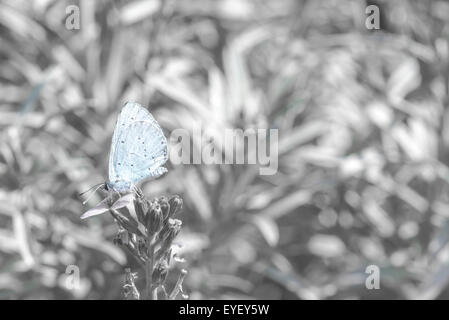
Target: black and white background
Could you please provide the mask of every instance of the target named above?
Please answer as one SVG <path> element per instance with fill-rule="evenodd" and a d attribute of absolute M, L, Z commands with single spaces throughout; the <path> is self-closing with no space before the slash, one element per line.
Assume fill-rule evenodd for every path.
<path fill-rule="evenodd" d="M 183 283 L 184 299 L 445 299 L 449 297 L 449 166 L 449 2 L 442 0 L 417 1 L 305 0 L 137 0 L 133 1 L 79 0 L 0 0 L 0 299 L 123 299 L 125 267 L 138 273 L 136 287 L 143 288 L 146 274 L 127 252 L 112 242 L 118 230 L 112 216 L 105 214 L 82 221 L 79 216 L 102 200 L 104 195 L 98 191 L 84 206 L 78 194 L 106 179 L 110 143 L 117 115 L 124 102 L 133 100 L 149 108 L 163 129 L 171 148 L 179 141 L 170 138 L 174 130 L 210 132 L 219 137 L 223 130 L 274 129 L 279 138 L 269 141 L 277 152 L 275 174 L 260 175 L 260 163 L 248 164 L 167 163 L 168 174 L 139 185 L 147 198 L 178 194 L 183 200 L 182 229 L 173 246 L 178 258 L 171 264 L 166 286 L 172 287 L 181 268 L 188 271 Z M 244 145 L 239 152 L 250 154 L 257 151 Z M 192 138 L 192 151 L 199 147 Z M 206 137 L 204 143 L 219 143 Z"/>

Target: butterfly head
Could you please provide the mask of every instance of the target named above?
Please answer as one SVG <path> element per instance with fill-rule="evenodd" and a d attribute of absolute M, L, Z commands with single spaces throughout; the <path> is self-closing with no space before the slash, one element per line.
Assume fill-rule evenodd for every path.
<path fill-rule="evenodd" d="M 106 192 L 112 191 L 112 187 L 109 182 L 106 181 L 106 183 L 105 181 L 102 187 L 103 190 L 108 191 Z"/>

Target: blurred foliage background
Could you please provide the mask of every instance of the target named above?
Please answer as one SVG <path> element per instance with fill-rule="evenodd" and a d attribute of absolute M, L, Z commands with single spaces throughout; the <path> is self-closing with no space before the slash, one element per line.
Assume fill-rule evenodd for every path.
<path fill-rule="evenodd" d="M 279 128 L 279 169 L 277 175 L 259 176 L 257 165 L 168 165 L 169 173 L 159 179 L 142 184 L 147 197 L 178 194 L 184 199 L 183 226 L 177 250 L 187 261 L 181 265 L 189 270 L 184 286 L 192 299 L 260 298 L 269 299 L 383 299 L 449 298 L 449 183 L 449 5 L 448 1 L 275 0 L 109 1 L 1 0 L 0 13 L 0 299 L 113 299 L 120 298 L 125 265 L 142 273 L 135 262 L 111 242 L 118 229 L 108 214 L 80 222 L 79 216 L 102 199 L 98 193 L 85 207 L 77 194 L 106 179 L 110 142 L 117 115 L 124 102 L 130 100 L 148 106 L 167 134 L 178 127 L 190 130 L 198 126 L 220 132 L 222 128 Z M 376 264 L 381 270 L 381 290 L 365 289 L 366 266 Z M 381 30 L 367 30 L 365 7 L 375 3 L 381 12 Z M 70 264 L 80 267 L 81 289 L 67 291 L 65 270 Z M 65 25 L 68 5 L 80 6 L 81 29 L 68 31 Z"/>

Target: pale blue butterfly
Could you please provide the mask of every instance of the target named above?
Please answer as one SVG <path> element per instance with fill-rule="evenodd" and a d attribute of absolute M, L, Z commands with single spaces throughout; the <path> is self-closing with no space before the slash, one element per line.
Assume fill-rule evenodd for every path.
<path fill-rule="evenodd" d="M 143 108 L 139 103 L 127 102 L 122 109 L 118 117 L 112 140 L 109 159 L 109 179 L 104 186 L 106 190 L 111 190 L 121 192 L 125 192 L 130 190 L 141 180 L 150 177 L 155 178 L 168 171 L 162 166 L 168 159 L 167 141 L 159 125 L 147 109 Z"/>

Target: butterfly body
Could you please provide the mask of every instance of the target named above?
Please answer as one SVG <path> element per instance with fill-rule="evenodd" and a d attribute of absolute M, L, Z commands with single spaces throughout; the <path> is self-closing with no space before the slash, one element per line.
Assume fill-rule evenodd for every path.
<path fill-rule="evenodd" d="M 120 112 L 113 135 L 109 159 L 109 179 L 105 184 L 105 189 L 120 192 L 125 192 L 131 190 L 138 181 L 151 177 L 157 177 L 168 171 L 162 165 L 168 160 L 167 142 L 162 130 L 157 122 L 149 112 L 139 104 L 131 102 L 127 102 Z"/>

